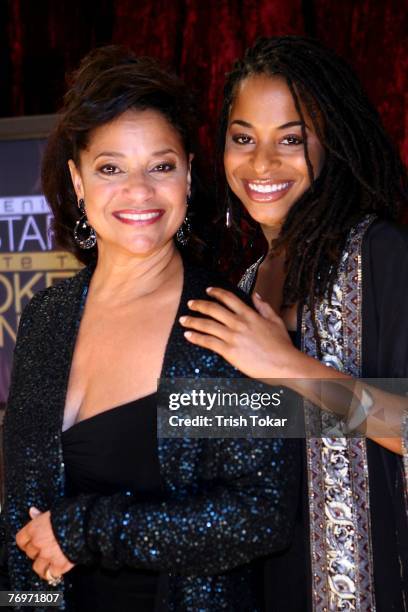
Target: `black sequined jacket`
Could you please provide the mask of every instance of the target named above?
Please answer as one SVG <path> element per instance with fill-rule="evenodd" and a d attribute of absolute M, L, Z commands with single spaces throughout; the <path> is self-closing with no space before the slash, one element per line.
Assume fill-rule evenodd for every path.
<path fill-rule="evenodd" d="M 119 493 L 111 496 L 83 495 L 73 498 L 64 498 L 64 469 L 62 457 L 61 434 L 67 383 L 78 328 L 92 271 L 87 267 L 74 277 L 36 295 L 23 312 L 15 352 L 11 387 L 4 425 L 4 444 L 6 479 L 6 497 L 2 517 L 3 538 L 6 544 L 10 587 L 15 590 L 41 590 L 50 589 L 31 569 L 32 562 L 15 546 L 15 534 L 28 520 L 28 508 L 33 505 L 44 511 L 50 508 L 55 536 L 67 557 L 76 564 L 99 564 L 109 568 L 128 566 L 159 571 L 165 583 L 161 609 L 172 611 L 207 611 L 228 610 L 252 612 L 260 609 L 254 598 L 254 572 L 250 563 L 253 559 L 285 547 L 289 541 L 297 495 L 298 451 L 295 441 L 275 439 L 159 439 L 158 448 L 161 473 L 166 500 L 154 503 L 138 502 L 131 493 Z M 187 299 L 206 297 L 205 287 L 215 284 L 214 276 L 185 262 L 183 290 L 178 312 L 165 353 L 162 376 L 191 378 L 236 377 L 241 374 L 215 354 L 186 342 L 177 317 L 188 313 Z M 64 576 L 64 589 L 69 589 L 69 573 Z"/>

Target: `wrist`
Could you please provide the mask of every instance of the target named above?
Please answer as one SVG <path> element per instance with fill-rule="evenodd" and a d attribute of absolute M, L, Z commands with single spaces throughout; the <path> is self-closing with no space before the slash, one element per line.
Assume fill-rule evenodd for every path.
<path fill-rule="evenodd" d="M 95 560 L 94 556 L 86 545 L 86 523 L 85 519 L 88 509 L 88 502 L 93 496 L 82 495 L 75 498 L 68 499 L 66 498 L 62 499 L 52 506 L 50 514 L 50 520 L 51 526 L 55 539 L 65 557 L 73 564 L 92 564 Z"/>
<path fill-rule="evenodd" d="M 311 376 L 311 365 L 310 360 L 314 361 L 313 359 L 303 353 L 297 348 L 292 346 L 290 350 L 288 351 L 282 373 L 283 377 L 287 379 L 307 378 L 307 377 Z"/>

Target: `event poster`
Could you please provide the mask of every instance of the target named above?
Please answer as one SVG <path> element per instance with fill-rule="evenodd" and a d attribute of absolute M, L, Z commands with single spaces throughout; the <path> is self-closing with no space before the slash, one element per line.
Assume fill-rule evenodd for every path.
<path fill-rule="evenodd" d="M 45 144 L 45 139 L 29 139 L 31 140 L 0 141 L 0 331 L 0 405 L 6 401 L 10 380 L 13 350 L 15 343 L 19 320 L 23 309 L 36 292 L 73 275 L 81 266 L 75 258 L 66 252 L 56 250 L 53 242 L 52 227 L 52 216 L 47 201 L 41 193 L 40 180 L 40 169 L 41 157 Z"/>

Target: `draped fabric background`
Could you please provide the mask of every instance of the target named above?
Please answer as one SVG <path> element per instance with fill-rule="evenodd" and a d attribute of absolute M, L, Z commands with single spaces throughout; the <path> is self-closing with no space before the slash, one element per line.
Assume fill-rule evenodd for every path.
<path fill-rule="evenodd" d="M 344 57 L 353 65 L 382 116 L 385 124 L 408 162 L 407 113 L 404 108 L 404 92 L 408 63 L 404 39 L 407 29 L 405 0 L 187 0 L 101 0 L 97 2 L 41 0 L 0 0 L 0 116 L 9 116 L 52 113 L 58 109 L 65 86 L 64 75 L 76 67 L 81 57 L 93 47 L 113 42 L 126 45 L 138 53 L 157 57 L 176 70 L 198 92 L 202 118 L 201 140 L 205 150 L 210 157 L 224 76 L 237 56 L 260 35 L 305 34 L 317 37 Z"/>

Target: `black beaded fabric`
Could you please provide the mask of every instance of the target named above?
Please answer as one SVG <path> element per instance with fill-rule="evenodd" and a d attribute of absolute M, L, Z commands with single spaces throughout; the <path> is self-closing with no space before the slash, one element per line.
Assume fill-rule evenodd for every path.
<path fill-rule="evenodd" d="M 158 440 L 159 463 L 165 498 L 159 502 L 142 502 L 130 491 L 110 495 L 87 494 L 66 498 L 61 436 L 65 399 L 72 356 L 92 269 L 87 267 L 74 277 L 35 295 L 22 315 L 16 346 L 10 394 L 5 419 L 4 450 L 5 454 L 6 496 L 2 517 L 3 538 L 6 545 L 10 587 L 15 590 L 52 590 L 32 570 L 32 562 L 16 546 L 14 534 L 29 521 L 28 510 L 31 505 L 51 512 L 53 530 L 62 550 L 73 563 L 111 568 L 132 567 L 160 572 L 161 609 L 171 612 L 228 610 L 254 612 L 261 609 L 254 592 L 256 574 L 252 560 L 288 546 L 297 500 L 299 464 L 299 450 L 296 440 L 164 438 Z M 187 300 L 194 298 L 206 298 L 205 287 L 221 286 L 242 295 L 217 277 L 184 261 L 184 288 L 165 354 L 161 378 L 229 378 L 232 382 L 243 375 L 214 353 L 188 343 L 178 322 L 179 315 L 189 314 Z M 70 578 L 68 572 L 58 590 L 70 590 Z M 59 609 L 68 609 L 65 601 Z"/>

